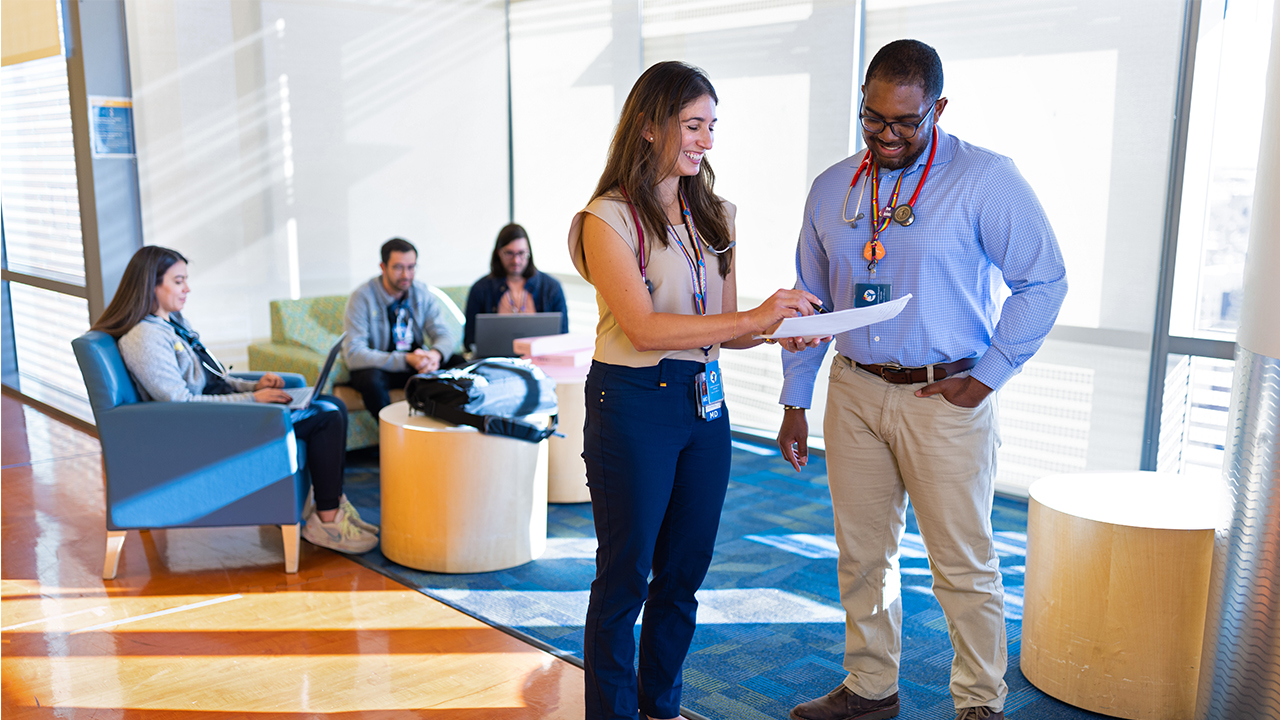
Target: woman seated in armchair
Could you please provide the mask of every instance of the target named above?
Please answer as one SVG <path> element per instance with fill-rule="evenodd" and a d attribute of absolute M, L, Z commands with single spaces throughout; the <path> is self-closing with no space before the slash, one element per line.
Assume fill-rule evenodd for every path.
<path fill-rule="evenodd" d="M 255 381 L 231 376 L 202 344 L 198 335 L 181 314 L 189 292 L 187 259 L 176 251 L 158 246 L 144 246 L 130 259 L 113 300 L 92 328 L 115 337 L 123 360 L 142 401 L 290 403 L 292 396 L 283 390 L 284 379 L 269 371 Z M 297 438 L 306 442 L 307 462 L 312 478 L 314 500 L 308 499 L 301 536 L 311 543 L 345 553 L 364 553 L 378 546 L 377 526 L 363 522 L 342 491 L 347 427 L 346 407 L 339 398 L 319 394 L 306 409 L 292 411 L 292 425 Z"/>

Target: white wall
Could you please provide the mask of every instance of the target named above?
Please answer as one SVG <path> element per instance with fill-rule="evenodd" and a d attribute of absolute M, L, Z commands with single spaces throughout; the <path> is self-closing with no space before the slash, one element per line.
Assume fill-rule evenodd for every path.
<path fill-rule="evenodd" d="M 243 369 L 246 344 L 269 336 L 268 301 L 281 297 L 344 294 L 378 271 L 378 248 L 390 236 L 404 236 L 420 248 L 419 278 L 436 285 L 469 284 L 485 272 L 495 232 L 508 220 L 508 174 L 505 23 L 503 2 L 430 1 L 410 4 L 261 2 L 241 0 L 129 0 L 126 4 L 145 242 L 176 248 L 192 261 L 192 292 L 186 313 L 222 359 Z"/>

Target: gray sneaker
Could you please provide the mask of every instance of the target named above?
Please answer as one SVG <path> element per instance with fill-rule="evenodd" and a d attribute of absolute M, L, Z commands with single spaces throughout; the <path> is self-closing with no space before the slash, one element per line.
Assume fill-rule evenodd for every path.
<path fill-rule="evenodd" d="M 341 497 L 339 507 L 347 516 L 353 525 L 369 533 L 376 535 L 380 534 L 380 526 L 363 521 L 357 510 L 344 493 Z M 314 489 L 310 489 L 301 514 L 304 519 L 310 517 L 315 508 L 314 495 Z"/>
<path fill-rule="evenodd" d="M 378 545 L 378 537 L 354 525 L 344 511 L 340 507 L 333 521 L 327 523 L 322 521 L 317 513 L 313 511 L 308 517 L 301 533 L 303 538 L 316 545 L 347 554 L 359 554 L 370 551 Z"/>

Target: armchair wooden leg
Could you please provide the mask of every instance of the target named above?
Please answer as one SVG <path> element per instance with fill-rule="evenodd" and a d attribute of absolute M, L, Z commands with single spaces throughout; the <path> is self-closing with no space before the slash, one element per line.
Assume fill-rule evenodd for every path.
<path fill-rule="evenodd" d="M 293 574 L 298 573 L 299 556 L 300 524 L 293 524 L 289 525 L 281 525 L 285 557 L 286 573 Z"/>
<path fill-rule="evenodd" d="M 127 531 L 121 530 L 107 532 L 106 549 L 102 579 L 110 580 L 115 578 L 118 570 L 118 563 Z"/>

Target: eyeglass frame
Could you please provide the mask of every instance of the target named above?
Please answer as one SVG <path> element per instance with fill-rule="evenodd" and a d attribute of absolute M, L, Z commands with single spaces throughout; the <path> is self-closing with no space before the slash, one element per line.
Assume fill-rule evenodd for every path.
<path fill-rule="evenodd" d="M 932 103 L 930 109 L 920 120 L 913 123 L 906 121 L 889 121 L 876 116 L 869 116 L 864 113 L 865 99 L 860 102 L 858 117 L 859 123 L 863 130 L 874 135 L 879 135 L 887 127 L 893 136 L 905 140 L 913 139 L 919 132 L 920 126 L 934 114 L 937 108 L 937 99 Z M 865 125 L 867 119 L 879 123 L 883 126 L 878 130 L 873 130 Z M 911 135 L 902 135 L 894 126 L 912 127 Z"/>

